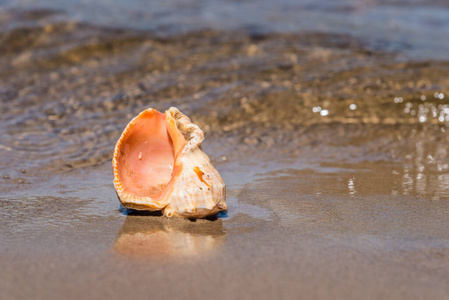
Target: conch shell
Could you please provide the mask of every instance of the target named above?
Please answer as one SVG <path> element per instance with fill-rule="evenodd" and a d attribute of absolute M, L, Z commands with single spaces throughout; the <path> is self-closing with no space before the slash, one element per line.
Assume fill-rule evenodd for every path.
<path fill-rule="evenodd" d="M 116 145 L 112 161 L 114 177 L 114 185 L 119 199 L 124 207 L 139 210 L 161 211 L 166 217 L 179 216 L 190 218 L 200 218 L 216 214 L 221 211 L 227 210 L 225 199 L 225 185 L 221 177 L 201 148 L 201 144 L 204 138 L 203 131 L 176 108 L 172 107 L 163 114 L 151 108 L 142 112 L 127 125 Z"/>

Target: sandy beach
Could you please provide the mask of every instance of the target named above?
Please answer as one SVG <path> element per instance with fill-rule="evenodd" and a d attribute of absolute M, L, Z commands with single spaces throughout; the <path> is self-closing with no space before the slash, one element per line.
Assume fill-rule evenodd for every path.
<path fill-rule="evenodd" d="M 345 1 L 288 1 L 216 1 L 142 5 L 139 1 L 89 4 L 75 0 L 62 3 L 23 1 L 0 1 L 0 255 L 0 299 L 6 299 L 449 299 L 449 138 L 449 74 L 448 45 L 441 39 L 448 31 L 449 6 L 443 1 L 382 1 L 362 4 Z M 205 131 L 204 149 L 226 184 L 228 211 L 210 219 L 189 220 L 127 210 L 120 206 L 113 184 L 111 160 L 114 145 L 130 119 L 149 106 L 162 111 L 176 105 Z"/>
<path fill-rule="evenodd" d="M 348 169 L 337 173 L 318 173 L 312 170 L 296 171 L 279 170 L 268 174 L 257 174 L 248 183 L 238 184 L 239 179 L 251 177 L 243 172 L 228 171 L 224 166 L 221 174 L 229 183 L 229 214 L 215 220 L 191 221 L 177 218 L 169 219 L 153 214 L 136 214 L 120 211 L 109 177 L 102 175 L 110 168 L 108 164 L 49 183 L 55 194 L 49 197 L 47 189 L 26 197 L 12 197 L 8 206 L 2 201 L 2 233 L 1 254 L 2 262 L 1 283 L 2 299 L 98 299 L 102 298 L 117 299 L 131 296 L 137 299 L 176 299 L 217 298 L 270 299 L 274 298 L 295 299 L 300 296 L 309 299 L 446 299 L 449 292 L 447 282 L 449 263 L 447 221 L 448 202 L 443 200 L 432 200 L 416 194 L 395 196 L 387 192 L 398 183 L 398 176 L 383 168 L 355 170 Z M 61 185 L 73 177 L 78 178 L 75 188 Z M 351 188 L 351 177 L 356 184 Z"/>

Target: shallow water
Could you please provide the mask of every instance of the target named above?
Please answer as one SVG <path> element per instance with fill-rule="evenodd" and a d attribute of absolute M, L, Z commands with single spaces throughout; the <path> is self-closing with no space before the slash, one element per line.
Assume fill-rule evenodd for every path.
<path fill-rule="evenodd" d="M 448 230 L 449 168 L 448 146 L 449 114 L 449 44 L 445 39 L 449 30 L 449 7 L 445 1 L 249 1 L 177 1 L 146 3 L 139 1 L 97 1 L 93 4 L 82 1 L 0 1 L 0 206 L 0 256 L 4 263 L 0 275 L 1 299 L 36 298 L 43 299 L 74 298 L 145 298 L 157 289 L 157 298 L 182 296 L 201 299 L 213 294 L 217 298 L 297 298 L 298 294 L 315 299 L 406 298 L 444 299 L 448 296 L 449 242 Z M 204 147 L 227 184 L 228 213 L 215 220 L 192 221 L 165 218 L 155 214 L 134 214 L 119 207 L 112 183 L 111 156 L 116 141 L 129 120 L 148 106 L 163 110 L 176 105 L 206 132 Z"/>

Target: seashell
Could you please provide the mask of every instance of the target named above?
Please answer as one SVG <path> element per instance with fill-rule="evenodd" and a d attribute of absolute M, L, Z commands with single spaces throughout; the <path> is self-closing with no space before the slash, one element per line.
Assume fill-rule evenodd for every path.
<path fill-rule="evenodd" d="M 200 218 L 216 214 L 221 211 L 227 210 L 225 199 L 225 185 L 220 175 L 211 163 L 208 157 L 201 149 L 201 144 L 204 138 L 203 131 L 176 108 L 172 107 L 164 113 L 159 112 L 151 108 L 142 112 L 127 125 L 116 145 L 112 161 L 114 177 L 114 185 L 119 199 L 124 207 L 139 210 L 161 211 L 166 217 L 179 216 L 190 218 Z"/>

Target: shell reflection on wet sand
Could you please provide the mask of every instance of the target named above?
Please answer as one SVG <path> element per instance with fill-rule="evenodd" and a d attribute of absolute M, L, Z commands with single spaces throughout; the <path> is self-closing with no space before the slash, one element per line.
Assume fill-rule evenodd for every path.
<path fill-rule="evenodd" d="M 141 259 L 155 260 L 164 259 L 179 259 L 201 255 L 212 252 L 224 244 L 226 236 L 223 230 L 223 224 L 221 219 L 211 220 L 202 219 L 195 222 L 188 220 L 179 218 L 173 219 L 168 219 L 155 216 L 141 215 L 128 215 L 123 225 L 120 230 L 112 249 L 117 253 L 126 256 Z"/>
<path fill-rule="evenodd" d="M 204 138 L 203 131 L 176 108 L 172 107 L 163 114 L 151 108 L 142 112 L 127 125 L 115 147 L 113 158 L 114 186 L 120 201 L 124 207 L 139 210 L 161 211 L 166 217 L 179 216 L 190 218 L 200 218 L 216 214 L 227 210 L 225 185 L 220 175 L 211 163 L 208 157 L 201 149 L 201 144 Z"/>

